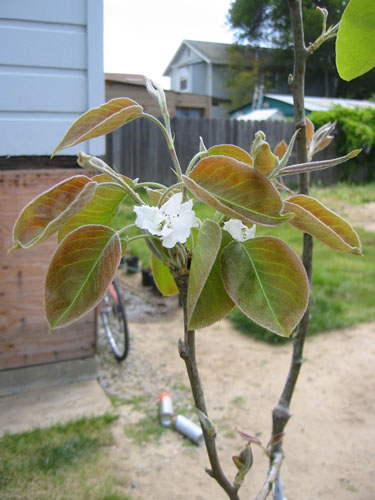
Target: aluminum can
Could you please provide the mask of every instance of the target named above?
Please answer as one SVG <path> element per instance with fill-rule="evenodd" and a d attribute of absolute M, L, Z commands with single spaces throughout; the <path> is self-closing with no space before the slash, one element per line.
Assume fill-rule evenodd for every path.
<path fill-rule="evenodd" d="M 164 392 L 159 395 L 159 409 L 160 421 L 161 425 L 165 426 L 167 427 L 171 425 L 173 418 L 173 408 L 172 399 L 170 394 L 166 392 Z"/>
<path fill-rule="evenodd" d="M 201 428 L 193 422 L 184 416 L 179 415 L 175 417 L 174 422 L 175 428 L 182 434 L 187 437 L 198 445 L 202 445 L 204 441 L 203 433 Z"/>

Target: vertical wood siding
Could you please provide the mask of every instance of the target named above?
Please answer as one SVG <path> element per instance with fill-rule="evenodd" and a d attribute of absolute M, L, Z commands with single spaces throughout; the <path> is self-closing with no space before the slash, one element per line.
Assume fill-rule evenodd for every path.
<path fill-rule="evenodd" d="M 56 240 L 52 238 L 29 250 L 20 250 L 7 254 L 8 250 L 12 245 L 12 231 L 13 225 L 21 209 L 33 198 L 63 179 L 76 174 L 77 170 L 21 170 L 0 172 L 0 370 L 92 356 L 95 352 L 95 321 L 94 312 L 90 312 L 81 320 L 67 327 L 57 330 L 49 335 L 43 307 L 44 281 L 51 257 L 56 248 Z"/>

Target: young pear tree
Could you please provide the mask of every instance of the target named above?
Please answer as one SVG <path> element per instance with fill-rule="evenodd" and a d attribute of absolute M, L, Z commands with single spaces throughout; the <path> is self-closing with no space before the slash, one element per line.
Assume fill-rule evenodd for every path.
<path fill-rule="evenodd" d="M 133 120 L 149 119 L 162 130 L 174 165 L 176 183 L 170 187 L 150 181 L 139 182 L 117 172 L 100 159 L 80 152 L 77 163 L 88 172 L 66 179 L 34 199 L 23 209 L 14 226 L 12 250 L 33 247 L 53 234 L 58 233 L 58 246 L 50 264 L 45 283 L 45 310 L 51 331 L 70 324 L 98 304 L 112 280 L 129 243 L 136 238 L 145 239 L 152 256 L 152 269 L 157 286 L 166 296 L 180 293 L 184 316 L 184 334 L 178 345 L 180 355 L 185 362 L 195 404 L 202 427 L 211 468 L 206 472 L 215 479 L 231 499 L 239 499 L 239 489 L 252 464 L 251 445 L 261 445 L 259 440 L 244 432 L 239 433 L 246 442 L 242 451 L 232 459 L 238 471 L 230 481 L 221 466 L 216 445 L 216 429 L 209 416 L 197 363 L 195 343 L 196 331 L 220 320 L 236 306 L 253 321 L 278 335 L 289 337 L 302 320 L 295 337 L 292 364 L 283 394 L 275 410 L 272 435 L 266 451 L 270 458 L 270 466 L 264 486 L 257 498 L 265 498 L 277 482 L 283 457 L 282 444 L 285 426 L 289 418 L 289 406 L 301 363 L 303 343 L 306 331 L 310 290 L 311 248 L 305 245 L 303 262 L 285 242 L 274 236 L 256 236 L 256 226 L 276 227 L 288 223 L 305 234 L 305 240 L 313 237 L 337 251 L 361 255 L 361 246 L 358 236 L 348 222 L 308 194 L 307 176 L 310 172 L 336 165 L 358 155 L 358 149 L 343 157 L 325 161 L 312 161 L 313 153 L 327 146 L 331 140 L 332 124 L 315 131 L 310 121 L 306 124 L 303 112 L 303 65 L 309 49 L 304 48 L 300 4 L 298 0 L 289 0 L 295 39 L 295 67 L 292 84 L 295 100 L 297 130 L 288 145 L 283 141 L 272 151 L 262 131 L 256 134 L 249 152 L 234 145 L 222 144 L 206 148 L 202 141 L 200 149 L 183 170 L 177 156 L 164 91 L 156 84 L 148 81 L 148 90 L 158 101 L 163 121 L 144 112 L 142 106 L 128 98 L 117 98 L 85 113 L 69 128 L 53 154 L 83 141 L 109 133 Z M 112 220 L 125 199 L 133 205 L 136 216 L 134 224 L 115 229 Z M 193 210 L 196 199 L 213 208 L 216 215 L 211 219 L 199 220 Z M 282 178 L 292 173 L 302 174 L 300 193 L 290 193 Z M 297 145 L 298 164 L 289 165 L 290 155 L 295 141 Z M 138 235 L 130 236 L 128 230 L 138 228 Z"/>

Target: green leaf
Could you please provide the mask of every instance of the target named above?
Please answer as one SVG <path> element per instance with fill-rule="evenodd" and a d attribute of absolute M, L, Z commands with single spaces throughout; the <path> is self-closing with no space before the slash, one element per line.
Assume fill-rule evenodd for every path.
<path fill-rule="evenodd" d="M 201 158 L 208 156 L 218 156 L 218 155 L 230 157 L 247 164 L 252 167 L 253 163 L 253 160 L 249 153 L 243 149 L 237 146 L 229 144 L 224 144 L 220 145 L 217 145 L 209 148 L 204 156 L 203 154 Z"/>
<path fill-rule="evenodd" d="M 171 296 L 175 295 L 179 292 L 177 286 L 173 277 L 168 267 L 164 264 L 152 254 L 151 257 L 151 266 L 154 279 L 155 283 L 157 287 L 164 296 Z"/>
<path fill-rule="evenodd" d="M 214 156 L 201 159 L 188 176 L 182 176 L 183 181 L 190 191 L 203 202 L 230 217 L 239 219 L 246 224 L 254 223 L 269 226 L 276 226 L 286 221 L 291 215 L 281 213 L 283 203 L 279 194 L 272 184 L 263 174 L 246 164 L 225 156 Z"/>
<path fill-rule="evenodd" d="M 344 219 L 323 205 L 319 200 L 305 195 L 295 195 L 285 201 L 285 210 L 295 213 L 295 217 L 289 222 L 295 227 L 302 231 L 311 235 L 315 238 L 333 249 L 344 252 L 353 254 L 362 255 L 360 241 L 358 235 L 349 223 Z"/>
<path fill-rule="evenodd" d="M 68 221 L 85 207 L 92 197 L 98 184 L 82 174 L 63 181 L 43 193 L 33 200 L 23 209 L 16 222 L 13 231 L 13 237 L 14 245 L 11 250 L 21 248 L 30 248 L 46 239 L 65 225 Z"/>
<path fill-rule="evenodd" d="M 107 102 L 100 107 L 89 110 L 76 120 L 68 130 L 63 138 L 54 151 L 52 157 L 60 150 L 73 146 L 79 143 L 111 132 L 134 119 L 142 115 L 143 109 L 140 105 L 131 99 L 127 98 L 116 98 Z"/>
<path fill-rule="evenodd" d="M 227 231 L 220 232 L 221 230 L 217 223 L 206 218 L 199 232 L 194 252 L 190 270 L 188 294 L 187 301 L 188 321 L 190 329 L 199 329 L 210 325 L 218 321 L 231 311 L 234 306 L 233 302 L 228 295 L 224 287 L 221 276 L 220 260 L 223 249 L 232 239 Z"/>
<path fill-rule="evenodd" d="M 338 32 L 336 44 L 336 62 L 338 73 L 342 79 L 349 81 L 363 74 L 372 69 L 375 65 L 375 38 L 374 34 L 375 16 L 375 3 L 371 0 L 351 0 L 343 13 Z"/>
<path fill-rule="evenodd" d="M 107 227 L 98 225 L 82 226 L 66 236 L 57 249 L 50 264 L 45 283 L 45 307 L 47 319 L 51 329 L 58 328 L 68 325 L 82 316 L 99 303 L 113 278 L 121 258 L 121 244 L 116 232 Z"/>
<path fill-rule="evenodd" d="M 242 242 L 232 242 L 224 249 L 222 257 L 222 274 L 225 287 L 230 297 L 243 313 L 259 325 L 281 336 L 288 337 L 302 317 L 307 307 L 309 295 L 309 285 L 306 273 L 302 264 L 293 251 L 282 241 L 273 237 L 258 237 Z"/>
<path fill-rule="evenodd" d="M 59 242 L 69 233 L 81 226 L 93 224 L 109 225 L 112 220 L 117 213 L 120 204 L 126 196 L 126 193 L 120 185 L 114 183 L 104 182 L 99 184 L 93 196 L 90 201 L 79 213 L 69 220 L 67 224 L 60 229 L 58 236 L 58 240 Z"/>

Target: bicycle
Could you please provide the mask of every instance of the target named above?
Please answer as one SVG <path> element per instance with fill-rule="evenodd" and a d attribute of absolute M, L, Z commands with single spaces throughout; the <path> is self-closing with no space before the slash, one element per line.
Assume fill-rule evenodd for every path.
<path fill-rule="evenodd" d="M 114 279 L 108 288 L 102 300 L 97 307 L 98 315 L 101 319 L 101 322 L 112 350 L 117 360 L 122 361 L 127 357 L 129 350 L 129 332 L 124 304 L 122 300 L 119 287 L 115 279 Z"/>

